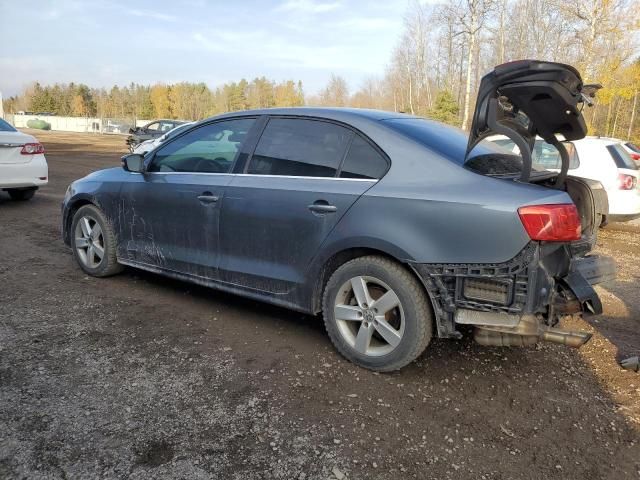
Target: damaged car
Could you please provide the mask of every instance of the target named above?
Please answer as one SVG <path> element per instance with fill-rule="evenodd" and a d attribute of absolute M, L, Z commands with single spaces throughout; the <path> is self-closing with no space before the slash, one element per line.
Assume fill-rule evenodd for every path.
<path fill-rule="evenodd" d="M 570 177 L 568 151 L 558 139 L 575 140 L 587 135 L 582 109 L 593 91 L 571 66 L 539 61 L 521 61 L 498 66 L 482 79 L 470 133 L 433 121 L 394 112 L 329 108 L 278 108 L 231 113 L 200 121 L 145 155 L 124 155 L 121 167 L 95 172 L 70 184 L 63 203 L 62 235 L 83 272 L 103 278 L 130 266 L 312 314 L 322 314 L 330 340 L 342 355 L 359 366 L 378 371 L 398 370 L 418 357 L 435 337 L 457 339 L 473 327 L 475 340 L 484 345 L 527 346 L 543 340 L 578 347 L 590 339 L 588 333 L 563 330 L 559 323 L 566 315 L 598 315 L 603 307 L 592 285 L 613 278 L 616 269 L 610 258 L 590 254 L 602 216 L 607 215 L 607 198 L 598 182 Z M 531 153 L 537 135 L 557 148 L 563 161 L 559 172 L 533 168 Z M 524 153 L 517 155 L 485 140 L 490 135 L 506 135 Z"/>
<path fill-rule="evenodd" d="M 129 129 L 129 135 L 125 141 L 129 151 L 133 152 L 136 147 L 144 141 L 155 139 L 162 136 L 178 126 L 187 122 L 174 120 L 165 120 L 155 120 L 143 126 Z"/>

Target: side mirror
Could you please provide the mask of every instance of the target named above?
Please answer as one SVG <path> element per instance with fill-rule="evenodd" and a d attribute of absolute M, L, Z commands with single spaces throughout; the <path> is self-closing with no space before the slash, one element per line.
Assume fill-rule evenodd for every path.
<path fill-rule="evenodd" d="M 132 153 L 124 156 L 121 158 L 123 170 L 136 173 L 142 173 L 144 170 L 144 156 L 136 153 Z"/>

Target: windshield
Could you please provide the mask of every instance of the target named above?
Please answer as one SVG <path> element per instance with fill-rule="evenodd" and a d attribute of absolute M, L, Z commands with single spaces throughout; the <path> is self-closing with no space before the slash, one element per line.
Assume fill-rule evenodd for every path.
<path fill-rule="evenodd" d="M 16 132 L 17 130 L 7 122 L 1 118 L 0 119 L 0 131 L 9 132 Z"/>

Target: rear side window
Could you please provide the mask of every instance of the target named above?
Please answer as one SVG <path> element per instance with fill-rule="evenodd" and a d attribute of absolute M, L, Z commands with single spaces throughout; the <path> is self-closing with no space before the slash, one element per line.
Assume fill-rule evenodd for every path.
<path fill-rule="evenodd" d="M 251 118 L 244 118 L 218 122 L 198 127 L 167 143 L 156 152 L 149 168 L 150 172 L 182 172 L 205 173 L 226 173 L 230 172 L 237 153 L 255 120 Z"/>
<path fill-rule="evenodd" d="M 617 168 L 621 168 L 633 170 L 639 170 L 636 164 L 626 150 L 619 144 L 613 144 L 606 147 L 614 161 L 617 167 Z"/>
<path fill-rule="evenodd" d="M 340 173 L 340 178 L 373 179 L 379 179 L 386 173 L 388 166 L 388 162 L 371 144 L 358 135 L 356 135 L 351 144 Z"/>
<path fill-rule="evenodd" d="M 248 167 L 247 174 L 290 176 L 317 177 L 335 177 L 349 141 L 353 133 L 345 128 L 331 123 L 313 120 L 297 119 L 271 118 L 268 123 L 259 141 Z"/>
<path fill-rule="evenodd" d="M 4 120 L 0 118 L 0 131 L 11 132 L 16 132 L 17 130 L 7 122 Z"/>

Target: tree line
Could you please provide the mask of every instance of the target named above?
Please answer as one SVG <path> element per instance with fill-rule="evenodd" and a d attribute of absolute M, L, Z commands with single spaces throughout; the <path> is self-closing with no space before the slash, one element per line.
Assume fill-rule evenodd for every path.
<path fill-rule="evenodd" d="M 468 129 L 481 76 L 495 65 L 513 60 L 529 58 L 567 63 L 577 67 L 586 83 L 601 83 L 604 87 L 598 95 L 595 107 L 584 112 L 591 134 L 627 137 L 640 141 L 640 122 L 638 118 L 640 82 L 640 59 L 637 41 L 640 28 L 639 0 L 444 0 L 436 5 L 411 0 L 404 17 L 404 26 L 385 71 L 366 79 L 353 90 L 340 74 L 332 74 L 328 84 L 315 95 L 305 95 L 301 81 L 276 82 L 263 77 L 225 84 L 214 89 L 202 83 L 115 86 L 109 90 L 92 88 L 77 84 L 47 86 L 31 85 L 22 94 L 5 100 L 5 111 L 48 111 L 60 114 L 112 117 L 197 119 L 223 112 L 262 107 L 312 105 L 376 108 L 422 115 Z"/>
<path fill-rule="evenodd" d="M 174 84 L 156 84 L 151 86 L 132 83 L 124 87 L 114 86 L 110 89 L 100 88 L 91 88 L 86 85 L 73 83 L 45 86 L 35 83 L 26 88 L 22 94 L 5 99 L 5 111 L 11 113 L 23 111 L 52 113 L 56 115 L 130 119 L 171 118 L 176 119 L 195 120 L 225 112 L 258 108 L 302 106 L 304 102 L 304 95 L 301 82 L 287 81 L 277 82 L 261 77 L 248 81 L 243 79 L 238 82 L 227 83 L 213 90 L 204 83 L 181 82 Z"/>

